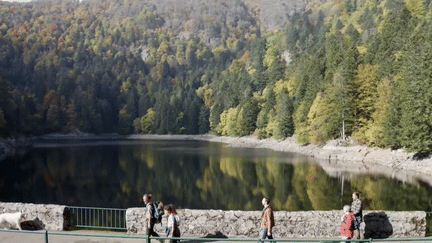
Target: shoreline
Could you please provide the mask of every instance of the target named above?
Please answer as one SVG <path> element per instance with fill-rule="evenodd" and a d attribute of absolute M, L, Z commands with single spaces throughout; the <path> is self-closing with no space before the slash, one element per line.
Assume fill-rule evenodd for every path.
<path fill-rule="evenodd" d="M 385 174 L 392 178 L 396 178 L 404 182 L 410 182 L 414 183 L 419 179 L 427 183 L 432 186 L 432 158 L 430 157 L 419 160 L 414 159 L 415 153 L 407 153 L 401 150 L 382 149 L 380 148 L 357 145 L 353 146 L 343 146 L 336 140 L 332 140 L 322 147 L 310 144 L 304 145 L 296 143 L 294 138 L 290 137 L 283 140 L 278 140 L 271 138 L 258 140 L 255 136 L 237 137 L 216 136 L 207 134 L 203 135 L 158 135 L 147 134 L 143 135 L 129 135 L 124 137 L 130 139 L 176 140 L 196 140 L 225 143 L 230 147 L 259 148 L 271 149 L 275 151 L 295 153 L 306 156 L 321 165 L 328 174 L 335 176 L 341 175 L 345 172 L 361 173 L 378 172 Z"/>

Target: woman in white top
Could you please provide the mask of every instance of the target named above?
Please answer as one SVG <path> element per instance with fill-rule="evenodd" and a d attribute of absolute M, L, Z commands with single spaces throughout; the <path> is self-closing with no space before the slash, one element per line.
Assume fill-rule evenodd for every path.
<path fill-rule="evenodd" d="M 165 206 L 164 210 L 165 212 L 165 216 L 166 214 L 168 218 L 167 221 L 167 225 L 166 232 L 168 237 L 180 237 L 180 229 L 179 231 L 180 220 L 179 216 L 178 216 L 175 208 L 174 205 L 170 204 L 170 205 Z M 176 243 L 180 240 L 170 240 L 170 243 Z"/>

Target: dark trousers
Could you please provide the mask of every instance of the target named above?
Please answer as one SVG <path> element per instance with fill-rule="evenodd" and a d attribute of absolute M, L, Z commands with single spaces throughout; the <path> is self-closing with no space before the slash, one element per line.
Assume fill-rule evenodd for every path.
<path fill-rule="evenodd" d="M 159 236 L 154 230 L 154 223 L 150 223 L 150 228 L 147 228 L 146 231 L 146 235 L 155 236 L 155 237 L 159 237 Z"/>
<path fill-rule="evenodd" d="M 173 243 L 177 243 L 180 241 L 178 240 L 171 240 L 168 242 Z M 180 234 L 176 234 L 178 235 L 174 234 L 173 237 L 180 237 Z"/>

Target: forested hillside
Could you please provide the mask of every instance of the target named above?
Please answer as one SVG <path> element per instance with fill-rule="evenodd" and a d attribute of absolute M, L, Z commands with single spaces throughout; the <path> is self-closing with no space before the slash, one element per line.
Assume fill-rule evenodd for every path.
<path fill-rule="evenodd" d="M 178 134 L 194 134 L 212 132 L 220 135 L 243 136 L 255 133 L 259 138 L 274 137 L 279 139 L 294 135 L 298 142 L 321 144 L 331 139 L 351 137 L 369 145 L 405 147 L 407 151 L 432 151 L 432 84 L 431 80 L 432 40 L 432 6 L 429 0 L 392 0 L 272 1 L 246 0 L 224 1 L 122 0 L 66 2 L 40 1 L 23 4 L 0 3 L 0 132 L 1 136 L 32 135 L 54 132 L 69 132 L 75 129 L 96 134 L 117 132 L 121 134 L 139 133 Z"/>

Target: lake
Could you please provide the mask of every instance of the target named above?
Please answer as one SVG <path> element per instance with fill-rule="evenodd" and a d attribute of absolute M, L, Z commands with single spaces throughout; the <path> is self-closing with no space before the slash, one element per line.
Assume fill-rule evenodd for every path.
<path fill-rule="evenodd" d="M 269 197 L 275 210 L 323 210 L 342 209 L 343 205 L 351 203 L 351 195 L 353 191 L 360 191 L 365 210 L 415 210 L 432 211 L 432 189 L 430 183 L 416 178 L 401 180 L 384 173 L 372 172 L 341 171 L 337 173 L 327 172 L 323 164 L 301 155 L 254 148 L 232 148 L 220 143 L 186 140 L 90 140 L 86 141 L 44 140 L 36 143 L 25 156 L 9 158 L 0 162 L 0 200 L 7 202 L 19 202 L 76 206 L 89 206 L 111 208 L 125 208 L 142 206 L 142 194 L 152 192 L 154 200 L 162 200 L 165 204 L 172 203 L 179 208 L 210 209 L 260 210 L 262 196 Z"/>

